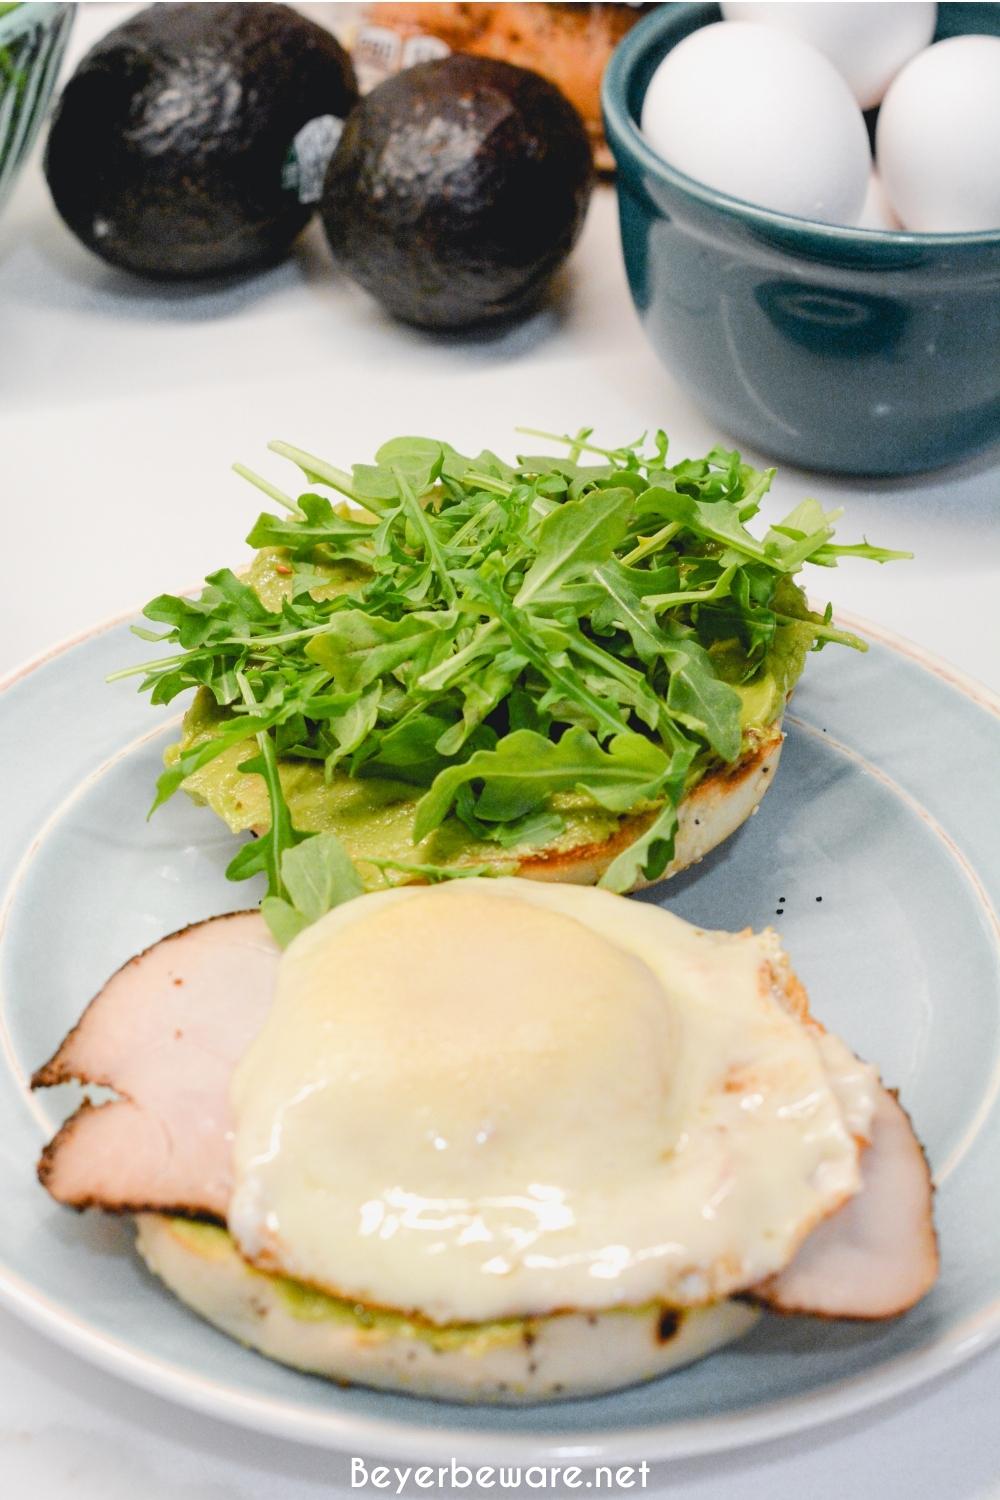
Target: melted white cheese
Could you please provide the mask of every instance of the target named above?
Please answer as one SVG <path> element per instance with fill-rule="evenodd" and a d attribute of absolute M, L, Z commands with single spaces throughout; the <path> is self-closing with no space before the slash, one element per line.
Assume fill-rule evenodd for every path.
<path fill-rule="evenodd" d="M 794 1014 L 782 991 L 774 933 L 732 935 L 698 930 L 658 908 L 590 889 L 502 878 L 362 896 L 331 913 L 295 940 L 282 960 L 273 1012 L 238 1068 L 233 1087 L 236 1181 L 229 1224 L 248 1259 L 365 1302 L 418 1311 L 439 1322 L 487 1320 L 564 1308 L 601 1308 L 656 1299 L 680 1305 L 722 1298 L 784 1267 L 809 1229 L 859 1188 L 858 1141 L 870 1123 L 875 1077 L 842 1046 Z"/>

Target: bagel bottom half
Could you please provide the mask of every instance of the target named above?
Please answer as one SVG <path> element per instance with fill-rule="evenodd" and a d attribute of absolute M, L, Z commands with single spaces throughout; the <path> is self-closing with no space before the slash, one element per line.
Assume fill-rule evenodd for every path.
<path fill-rule="evenodd" d="M 674 1310 L 658 1305 L 593 1313 L 566 1311 L 542 1317 L 477 1325 L 435 1325 L 386 1310 L 375 1310 L 321 1294 L 299 1283 L 254 1269 L 238 1254 L 228 1233 L 221 1227 L 153 1214 L 137 1216 L 137 1247 L 148 1268 L 194 1312 L 238 1341 L 280 1363 L 345 1384 L 356 1384 L 452 1401 L 513 1404 L 588 1396 L 642 1382 L 683 1366 L 745 1334 L 760 1314 L 748 1305 L 732 1300 L 696 1309 Z"/>
<path fill-rule="evenodd" d="M 590 822 L 601 827 L 584 836 L 572 820 L 563 836 L 551 844 L 519 851 L 480 841 L 456 849 L 436 849 L 433 836 L 415 848 L 410 841 L 409 828 L 415 801 L 403 803 L 405 822 L 395 828 L 378 808 L 367 817 L 317 816 L 314 801 L 311 817 L 300 818 L 301 806 L 293 806 L 293 821 L 306 832 L 334 831 L 365 877 L 367 859 L 373 852 L 399 860 L 399 869 L 414 860 L 542 880 L 588 885 L 597 884 L 615 859 L 647 830 L 660 808 L 617 816 L 593 807 Z M 784 739 L 780 719 L 755 732 L 739 761 L 710 770 L 684 797 L 679 806 L 673 858 L 656 881 L 637 880 L 632 890 L 666 879 L 695 864 L 728 838 L 755 812 L 775 776 Z M 199 801 L 207 802 L 236 832 L 249 828 L 256 836 L 266 831 L 267 824 L 231 814 L 227 781 L 219 782 L 223 765 L 215 764 L 208 777 L 199 772 L 189 777 L 185 788 Z M 295 775 L 321 780 L 311 764 Z M 239 781 L 238 758 L 225 774 Z M 294 798 L 302 782 L 292 781 L 289 788 Z"/>

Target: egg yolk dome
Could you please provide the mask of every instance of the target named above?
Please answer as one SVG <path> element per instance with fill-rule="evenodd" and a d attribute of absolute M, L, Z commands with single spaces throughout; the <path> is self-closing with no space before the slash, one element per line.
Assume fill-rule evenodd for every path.
<path fill-rule="evenodd" d="M 859 1143 L 870 1123 L 875 1076 L 792 1003 L 775 936 L 706 932 L 655 907 L 594 890 L 507 879 L 468 879 L 434 888 L 408 887 L 362 897 L 332 912 L 294 940 L 281 961 L 274 1007 L 233 1079 L 236 1185 L 228 1220 L 241 1251 L 256 1264 L 372 1305 L 413 1310 L 438 1323 L 661 1302 L 682 1306 L 717 1300 L 781 1269 L 812 1227 L 859 1189 Z"/>

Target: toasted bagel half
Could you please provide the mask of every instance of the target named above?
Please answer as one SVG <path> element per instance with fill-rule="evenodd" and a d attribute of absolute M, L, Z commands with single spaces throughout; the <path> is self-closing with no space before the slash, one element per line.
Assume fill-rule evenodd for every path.
<path fill-rule="evenodd" d="M 282 1364 L 335 1381 L 460 1402 L 514 1404 L 581 1397 L 643 1382 L 694 1361 L 746 1333 L 759 1315 L 749 1304 L 728 1300 L 704 1308 L 673 1310 L 659 1305 L 594 1313 L 564 1312 L 537 1318 L 479 1325 L 442 1326 L 420 1323 L 395 1313 L 377 1312 L 315 1293 L 299 1284 L 254 1269 L 242 1259 L 224 1229 L 151 1214 L 138 1215 L 137 1247 L 149 1269 L 198 1315 L 243 1344 Z"/>
<path fill-rule="evenodd" d="M 759 732 L 751 746 L 737 762 L 710 771 L 684 798 L 679 806 L 674 858 L 655 882 L 639 878 L 632 890 L 659 882 L 693 865 L 735 832 L 756 810 L 774 778 L 784 739 L 780 719 Z M 646 831 L 658 812 L 656 808 L 618 819 L 606 837 L 574 845 L 562 840 L 553 846 L 533 848 L 520 854 L 496 845 L 476 844 L 453 859 L 442 860 L 432 851 L 425 853 L 404 841 L 396 853 L 402 864 L 408 859 L 473 866 L 480 870 L 494 866 L 497 873 L 541 880 L 588 885 L 597 885 L 613 861 Z M 364 869 L 367 850 L 356 825 L 331 818 L 327 825 L 339 835 L 349 854 Z M 192 776 L 190 790 L 201 800 L 212 800 Z M 250 828 L 256 836 L 266 831 L 266 824 Z"/>

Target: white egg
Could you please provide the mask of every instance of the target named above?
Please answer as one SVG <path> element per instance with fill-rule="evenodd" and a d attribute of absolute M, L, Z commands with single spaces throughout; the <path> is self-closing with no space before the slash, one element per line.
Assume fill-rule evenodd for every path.
<path fill-rule="evenodd" d="M 870 229 L 898 231 L 902 227 L 892 208 L 877 172 L 873 169 L 871 173 L 864 203 L 857 221 L 858 227 Z"/>
<path fill-rule="evenodd" d="M 986 35 L 963 35 L 939 42 L 912 60 L 894 81 L 881 108 L 876 129 L 876 150 L 878 169 L 893 208 L 906 229 L 923 232 L 952 233 L 1000 229 L 1000 38 Z"/>
<path fill-rule="evenodd" d="M 798 37 L 775 28 L 745 23 L 715 23 L 691 33 L 668 53 L 651 80 L 642 110 L 642 128 L 651 145 L 675 168 L 716 189 L 769 209 L 832 223 L 854 223 L 864 201 L 870 168 L 868 137 L 861 112 L 841 76 L 825 57 Z"/>
<path fill-rule="evenodd" d="M 931 42 L 935 28 L 938 5 L 920 0 L 886 4 L 886 0 L 843 0 L 780 3 L 764 0 L 729 0 L 721 6 L 726 20 L 756 22 L 787 29 L 821 51 L 844 77 L 862 109 L 869 109 L 880 102 L 893 78 L 904 65 Z"/>

